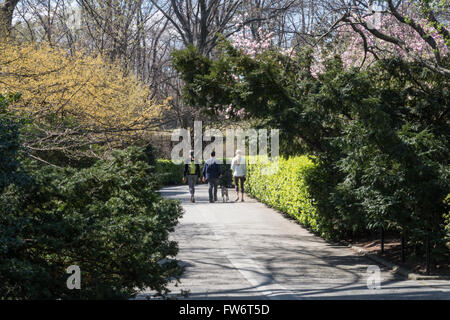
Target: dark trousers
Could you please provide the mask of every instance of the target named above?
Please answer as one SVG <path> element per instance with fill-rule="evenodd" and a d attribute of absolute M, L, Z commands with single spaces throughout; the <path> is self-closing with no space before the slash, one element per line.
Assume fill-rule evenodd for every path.
<path fill-rule="evenodd" d="M 239 182 L 240 180 L 240 184 L 241 188 L 240 188 L 242 193 L 244 193 L 244 183 L 246 178 L 244 177 L 246 176 L 239 177 L 235 176 L 234 179 L 234 181 L 236 192 L 239 192 Z"/>
<path fill-rule="evenodd" d="M 190 194 L 193 196 L 195 193 L 195 185 L 198 178 L 198 176 L 196 175 L 187 175 L 187 181 L 189 186 Z"/>
<path fill-rule="evenodd" d="M 217 201 L 218 182 L 218 178 L 210 178 L 209 180 L 208 178 L 209 192 L 209 200 L 212 201 Z"/>

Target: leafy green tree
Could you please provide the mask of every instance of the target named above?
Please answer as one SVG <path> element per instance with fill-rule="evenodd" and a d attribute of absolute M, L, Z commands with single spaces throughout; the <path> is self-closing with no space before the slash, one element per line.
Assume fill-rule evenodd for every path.
<path fill-rule="evenodd" d="M 0 196 L 0 294 L 1 299 L 80 299 L 127 298 L 132 297 L 140 290 L 149 288 L 164 297 L 167 293 L 167 284 L 180 277 L 182 269 L 174 258 L 178 251 L 177 244 L 168 238 L 182 213 L 181 205 L 176 201 L 164 200 L 156 191 L 158 184 L 154 170 L 142 149 L 129 148 L 123 151 L 115 151 L 108 162 L 99 161 L 91 167 L 83 169 L 43 167 L 37 163 L 28 161 L 22 165 L 30 178 L 29 184 L 17 184 L 12 182 L 5 188 Z M 69 290 L 66 286 L 67 275 L 66 268 L 71 265 L 78 265 L 81 270 L 81 290 Z M 2 134 L 1 138 L 4 142 L 9 137 Z M 13 151 L 11 161 L 16 161 Z"/>
<path fill-rule="evenodd" d="M 417 64 L 397 59 L 381 60 L 365 70 L 353 69 L 346 70 L 338 56 L 325 61 L 325 72 L 314 77 L 311 71 L 312 54 L 308 51 L 300 52 L 292 58 L 273 51 L 267 51 L 253 58 L 223 42 L 216 60 L 211 60 L 199 55 L 193 47 L 173 53 L 174 63 L 186 84 L 184 94 L 187 102 L 196 105 L 209 114 L 243 109 L 248 118 L 261 125 L 280 128 L 282 151 L 285 155 L 307 153 L 319 164 L 309 178 L 310 192 L 315 200 L 326 236 L 332 238 L 343 238 L 356 233 L 383 228 L 408 233 L 413 243 L 421 243 L 427 234 L 432 236 L 436 246 L 440 246 L 444 238 L 443 217 L 446 207 L 443 200 L 450 190 L 449 181 L 449 105 L 448 79 Z"/>

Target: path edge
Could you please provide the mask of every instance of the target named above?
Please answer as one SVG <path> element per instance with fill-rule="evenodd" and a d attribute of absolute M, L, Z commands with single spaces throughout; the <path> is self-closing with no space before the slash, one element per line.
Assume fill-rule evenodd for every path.
<path fill-rule="evenodd" d="M 441 276 L 437 275 L 433 276 L 423 275 L 411 272 L 411 271 L 397 265 L 385 259 L 378 256 L 372 254 L 368 252 L 362 248 L 354 245 L 349 244 L 348 247 L 354 251 L 386 267 L 391 269 L 391 272 L 395 274 L 399 274 L 405 277 L 410 280 L 450 280 L 450 276 Z"/>

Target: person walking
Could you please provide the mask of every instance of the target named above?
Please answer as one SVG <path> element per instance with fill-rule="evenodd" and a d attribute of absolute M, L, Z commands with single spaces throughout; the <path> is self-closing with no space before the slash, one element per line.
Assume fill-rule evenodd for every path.
<path fill-rule="evenodd" d="M 234 201 L 239 201 L 239 183 L 240 181 L 241 199 L 242 203 L 244 200 L 244 183 L 246 179 L 246 161 L 244 155 L 243 157 L 240 150 L 236 150 L 236 153 L 234 158 L 232 159 L 231 168 L 233 170 L 233 174 L 236 193 L 236 200 Z"/>
<path fill-rule="evenodd" d="M 203 181 L 207 181 L 209 186 L 209 202 L 212 203 L 217 201 L 217 193 L 218 181 L 221 176 L 221 165 L 217 161 L 215 157 L 215 151 L 213 151 L 210 158 L 205 162 L 202 173 L 203 177 Z"/>
<path fill-rule="evenodd" d="M 190 150 L 190 158 L 185 162 L 184 173 L 184 179 L 185 183 L 187 179 L 187 181 L 189 186 L 190 196 L 191 194 L 190 199 L 193 204 L 195 201 L 195 196 L 194 198 L 195 190 L 195 185 L 198 179 L 199 181 L 200 179 L 200 167 L 198 163 L 196 165 L 194 155 L 194 150 Z"/>

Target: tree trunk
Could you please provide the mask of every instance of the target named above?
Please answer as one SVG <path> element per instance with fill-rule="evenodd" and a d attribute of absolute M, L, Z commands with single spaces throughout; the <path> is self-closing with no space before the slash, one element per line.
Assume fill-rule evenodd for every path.
<path fill-rule="evenodd" d="M 19 1 L 20 0 L 6 0 L 2 6 L 0 6 L 0 39 L 4 39 L 9 37 L 12 25 L 13 12 Z"/>

